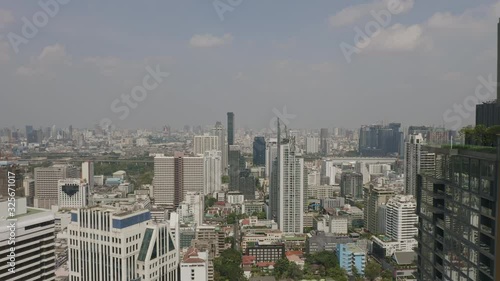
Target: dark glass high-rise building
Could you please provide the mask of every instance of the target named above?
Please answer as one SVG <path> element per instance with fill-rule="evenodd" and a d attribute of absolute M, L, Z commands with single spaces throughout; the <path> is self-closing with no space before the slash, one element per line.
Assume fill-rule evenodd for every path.
<path fill-rule="evenodd" d="M 239 190 L 239 186 L 240 168 L 241 157 L 240 147 L 237 145 L 231 145 L 229 146 L 228 157 L 228 163 L 229 169 L 228 167 L 229 183 L 229 190 L 232 191 L 237 191 Z"/>
<path fill-rule="evenodd" d="M 228 146 L 230 145 L 234 145 L 234 113 L 232 112 L 228 112 L 227 115 L 227 136 Z"/>
<path fill-rule="evenodd" d="M 500 101 L 500 87 L 499 83 L 496 83 L 497 96 L 497 100 L 487 101 L 481 104 L 476 105 L 476 125 L 485 125 L 486 127 L 490 127 L 496 125 L 500 125 L 500 104 L 496 101 Z M 498 44 L 497 49 L 497 80 L 495 81 L 500 81 L 500 20 L 497 27 L 498 36 L 497 40 Z M 485 92 L 488 91 L 485 89 L 481 89 Z"/>
<path fill-rule="evenodd" d="M 387 126 L 377 125 L 362 126 L 360 130 L 359 139 L 359 151 L 362 156 L 385 156 L 388 154 L 401 154 L 402 150 L 403 134 L 400 130 L 401 123 L 391 123 Z"/>
<path fill-rule="evenodd" d="M 253 165 L 256 166 L 264 166 L 266 161 L 265 157 L 266 147 L 266 142 L 264 137 L 262 136 L 258 136 L 254 138 L 253 147 Z"/>
<path fill-rule="evenodd" d="M 255 198 L 255 178 L 251 173 L 249 169 L 245 169 L 240 172 L 239 185 L 239 191 L 244 195 L 244 199 L 247 200 L 254 200 Z"/>
<path fill-rule="evenodd" d="M 497 221 L 500 209 L 497 202 L 500 202 L 499 181 L 499 151 L 494 148 L 486 149 L 456 149 L 432 147 L 428 146 L 426 150 L 431 153 L 435 153 L 436 169 L 422 171 L 417 178 L 417 213 L 419 217 L 418 230 L 418 274 L 419 280 L 468 280 L 487 281 L 500 280 L 500 261 L 497 257 L 500 252 L 500 245 L 498 238 L 500 231 L 500 225 Z"/>
<path fill-rule="evenodd" d="M 320 154 L 323 156 L 327 156 L 328 154 L 328 140 L 329 136 L 328 129 L 326 128 L 321 128 L 320 131 Z"/>

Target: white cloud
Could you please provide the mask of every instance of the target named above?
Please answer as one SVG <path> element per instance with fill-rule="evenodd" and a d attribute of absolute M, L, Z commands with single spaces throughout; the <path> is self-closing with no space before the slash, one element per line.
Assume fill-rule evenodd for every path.
<path fill-rule="evenodd" d="M 232 42 L 233 38 L 231 34 L 227 33 L 222 36 L 223 37 L 218 37 L 211 34 L 195 35 L 190 39 L 189 45 L 192 47 L 201 48 L 205 48 L 216 47 L 224 45 L 229 44 Z"/>
<path fill-rule="evenodd" d="M 7 10 L 0 9 L 0 29 L 4 28 L 7 24 L 11 23 L 14 21 L 14 17 L 11 11 Z"/>
<path fill-rule="evenodd" d="M 28 76 L 32 76 L 37 75 L 54 77 L 53 70 L 62 66 L 72 66 L 72 61 L 71 56 L 68 55 L 64 46 L 59 44 L 55 44 L 44 48 L 39 56 L 31 59 L 29 64 L 18 68 L 16 73 L 19 75 Z"/>
<path fill-rule="evenodd" d="M 339 27 L 353 24 L 366 17 L 371 16 L 370 12 L 374 12 L 378 13 L 384 10 L 389 12 L 390 11 L 389 7 L 392 7 L 393 3 L 399 4 L 395 8 L 400 12 L 398 14 L 406 13 L 412 9 L 414 5 L 414 0 L 382 0 L 373 1 L 375 2 L 356 5 L 345 8 L 338 12 L 334 15 L 330 16 L 328 20 L 330 25 L 333 27 Z"/>
<path fill-rule="evenodd" d="M 10 60 L 10 57 L 9 52 L 10 48 L 9 44 L 5 41 L 0 41 L 0 62 L 4 62 Z"/>
<path fill-rule="evenodd" d="M 413 51 L 417 49 L 422 50 L 430 50 L 432 47 L 432 39 L 424 35 L 424 30 L 422 26 L 418 25 L 405 26 L 401 24 L 396 24 L 371 36 L 370 42 L 365 48 L 366 50 L 379 51 Z M 361 44 L 358 44 L 357 48 L 361 48 Z"/>
<path fill-rule="evenodd" d="M 478 19 L 470 16 L 466 13 L 459 15 L 454 15 L 449 12 L 438 12 L 433 15 L 427 22 L 427 26 L 431 28 L 450 29 L 475 29 L 479 30 L 485 28 L 487 24 L 483 19 Z"/>
<path fill-rule="evenodd" d="M 112 76 L 118 69 L 120 65 L 120 59 L 113 57 L 88 57 L 83 60 L 85 64 L 86 63 L 92 64 L 99 68 L 101 74 L 105 76 Z"/>

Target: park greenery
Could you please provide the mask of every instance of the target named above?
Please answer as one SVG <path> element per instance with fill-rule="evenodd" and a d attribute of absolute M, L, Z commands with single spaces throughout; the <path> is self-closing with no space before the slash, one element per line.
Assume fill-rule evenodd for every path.
<path fill-rule="evenodd" d="M 243 274 L 243 270 L 240 266 L 242 262 L 242 253 L 234 249 L 226 249 L 221 253 L 220 257 L 214 258 L 214 277 L 215 281 L 242 281 L 246 280 Z"/>

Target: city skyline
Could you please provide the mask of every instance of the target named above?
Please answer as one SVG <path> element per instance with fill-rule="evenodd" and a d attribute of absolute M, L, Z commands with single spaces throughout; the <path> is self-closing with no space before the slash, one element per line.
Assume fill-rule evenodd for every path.
<path fill-rule="evenodd" d="M 401 0 L 401 12 L 392 15 L 388 25 L 371 38 L 367 47 L 352 55 L 350 64 L 339 47 L 342 42 L 353 46 L 357 28 L 362 29 L 375 18 L 369 11 L 381 12 L 387 10 L 387 1 L 356 2 L 351 4 L 322 1 L 320 5 L 297 2 L 256 3 L 245 1 L 220 16 L 212 2 L 200 4 L 193 1 L 144 5 L 131 2 L 120 7 L 96 2 L 59 4 L 57 13 L 30 38 L 13 45 L 12 33 L 23 37 L 23 16 L 30 21 L 35 13 L 44 10 L 36 3 L 2 3 L 0 26 L 0 80 L 4 92 L 0 110 L 0 126 L 56 124 L 60 126 L 91 127 L 105 118 L 117 127 L 161 127 L 167 123 L 177 127 L 205 120 L 225 120 L 224 112 L 236 111 L 238 127 L 269 127 L 270 120 L 285 112 L 296 116 L 290 122 L 295 128 L 340 126 L 352 127 L 377 121 L 441 125 L 454 126 L 459 115 L 454 105 L 463 105 L 482 81 L 489 81 L 489 75 L 496 72 L 491 62 L 496 55 L 495 25 L 497 21 L 498 1 L 454 1 L 452 5 L 441 3 L 430 8 L 412 0 Z M 127 105 L 120 97 L 143 83 L 143 78 L 155 71 L 163 74 L 155 80 L 158 85 L 149 89 L 145 98 Z M 474 124 L 474 113 L 466 111 L 460 121 L 462 125 Z M 275 22 L 277 12 L 289 14 Z M 381 44 L 396 38 L 401 44 Z M 351 115 L 350 108 L 357 108 L 362 114 Z M 420 114 L 423 107 L 427 108 L 427 114 Z M 180 28 L 170 29 L 174 24 Z"/>

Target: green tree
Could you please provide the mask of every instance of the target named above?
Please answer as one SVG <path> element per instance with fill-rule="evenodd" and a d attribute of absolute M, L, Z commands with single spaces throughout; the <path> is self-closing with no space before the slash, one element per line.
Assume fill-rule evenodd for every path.
<path fill-rule="evenodd" d="M 365 270 L 365 275 L 369 280 L 373 280 L 376 278 L 381 276 L 382 270 L 381 265 L 374 261 L 369 260 L 367 264 Z"/>
<path fill-rule="evenodd" d="M 214 260 L 215 281 L 241 281 L 245 280 L 242 269 L 240 266 L 242 262 L 242 256 L 240 252 L 236 250 L 232 249 L 227 249 L 222 252 L 220 256 Z"/>
<path fill-rule="evenodd" d="M 285 274 L 289 271 L 290 263 L 286 258 L 284 258 L 276 261 L 274 267 L 274 275 L 277 279 L 281 279 L 282 277 L 286 277 Z"/>
<path fill-rule="evenodd" d="M 303 272 L 296 263 L 292 262 L 289 262 L 289 264 L 288 269 L 286 273 L 286 277 L 294 280 L 298 280 L 302 279 L 303 275 Z"/>
<path fill-rule="evenodd" d="M 207 209 L 211 207 L 216 203 L 217 199 L 216 199 L 213 197 L 207 197 L 209 196 L 205 197 L 205 208 Z"/>
<path fill-rule="evenodd" d="M 266 213 L 264 212 L 257 212 L 257 211 L 253 213 L 252 216 L 256 216 L 259 220 L 264 219 L 268 218 L 267 217 Z"/>
<path fill-rule="evenodd" d="M 392 272 L 388 270 L 384 270 L 381 274 L 381 276 L 383 280 L 384 281 L 389 281 L 393 280 L 393 276 Z"/>
<path fill-rule="evenodd" d="M 332 278 L 337 281 L 348 281 L 348 276 L 346 271 L 338 266 L 336 267 L 330 268 L 326 273 L 327 276 Z"/>
<path fill-rule="evenodd" d="M 223 176 L 222 176 L 221 180 L 223 184 L 228 184 L 229 182 L 229 176 L 225 175 Z"/>

